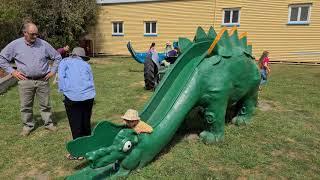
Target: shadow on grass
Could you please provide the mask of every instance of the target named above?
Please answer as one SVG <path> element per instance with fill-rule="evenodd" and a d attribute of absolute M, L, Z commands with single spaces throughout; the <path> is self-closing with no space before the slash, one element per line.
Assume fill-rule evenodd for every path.
<path fill-rule="evenodd" d="M 94 121 L 92 122 L 91 120 L 91 128 L 92 132 L 93 130 L 96 126 L 99 122 L 100 123 L 100 121 L 98 122 Z"/>
<path fill-rule="evenodd" d="M 144 70 L 142 69 L 135 69 L 131 68 L 130 67 L 129 72 L 144 72 Z"/>
<path fill-rule="evenodd" d="M 89 161 L 85 161 L 87 160 L 83 161 L 72 169 L 76 170 L 80 170 L 88 166 L 89 165 Z"/>
<path fill-rule="evenodd" d="M 182 141 L 188 137 L 190 135 L 195 134 L 199 135 L 202 130 L 192 129 L 194 130 L 179 130 L 174 136 L 170 142 L 170 143 L 167 144 L 160 153 L 156 156 L 155 160 L 159 158 L 161 156 L 168 153 L 174 146 Z"/>
<path fill-rule="evenodd" d="M 53 118 L 54 123 L 58 124 L 61 120 L 66 119 L 67 116 L 65 111 L 60 111 L 56 112 L 53 112 L 52 117 L 53 115 L 54 120 Z"/>
<path fill-rule="evenodd" d="M 3 95 L 17 86 L 17 82 L 15 82 L 15 83 L 7 88 L 7 89 L 0 93 L 0 95 Z"/>
<path fill-rule="evenodd" d="M 52 112 L 52 117 L 54 124 L 57 124 L 55 125 L 59 124 L 59 122 L 63 120 L 64 118 L 65 120 L 67 116 L 65 111 L 57 111 L 59 112 L 54 111 L 56 112 Z M 37 129 L 39 127 L 44 125 L 44 120 L 43 122 L 42 118 L 40 114 L 36 114 L 35 116 L 34 114 L 35 124 L 35 129 Z"/>
<path fill-rule="evenodd" d="M 157 160 L 158 159 L 163 155 L 168 153 L 175 145 L 184 140 L 192 141 L 196 140 L 197 141 L 201 141 L 199 135 L 202 131 L 210 128 L 210 126 L 206 121 L 204 115 L 205 117 L 205 111 L 203 107 L 199 106 L 197 106 L 190 111 L 177 131 L 172 139 L 161 151 L 154 159 L 152 162 Z M 231 123 L 232 118 L 234 118 L 239 110 L 239 106 L 231 106 L 233 107 L 228 107 L 226 116 L 225 117 L 225 126 L 230 125 Z"/>

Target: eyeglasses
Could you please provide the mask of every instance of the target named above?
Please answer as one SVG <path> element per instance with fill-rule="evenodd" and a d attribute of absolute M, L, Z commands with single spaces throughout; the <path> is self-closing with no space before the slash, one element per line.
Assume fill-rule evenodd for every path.
<path fill-rule="evenodd" d="M 31 36 L 38 36 L 40 34 L 36 33 L 32 33 L 26 32 Z"/>

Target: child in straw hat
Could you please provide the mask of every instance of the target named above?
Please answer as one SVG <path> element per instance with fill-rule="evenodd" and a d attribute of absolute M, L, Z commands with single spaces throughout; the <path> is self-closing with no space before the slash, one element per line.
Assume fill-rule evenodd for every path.
<path fill-rule="evenodd" d="M 131 128 L 136 131 L 136 133 L 140 134 L 141 133 L 151 133 L 153 130 L 153 128 L 145 122 L 141 121 L 137 111 L 132 109 L 128 109 L 125 114 L 121 117 L 125 122 L 128 128 Z"/>

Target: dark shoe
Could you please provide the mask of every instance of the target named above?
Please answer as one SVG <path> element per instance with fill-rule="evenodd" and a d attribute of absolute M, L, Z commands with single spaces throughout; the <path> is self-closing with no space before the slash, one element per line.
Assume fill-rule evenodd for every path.
<path fill-rule="evenodd" d="M 25 127 L 24 126 L 20 134 L 20 135 L 25 137 L 29 135 L 31 133 L 32 129 Z"/>
<path fill-rule="evenodd" d="M 57 131 L 57 127 L 52 124 L 51 124 L 47 126 L 45 126 L 45 129 L 49 130 L 54 132 Z"/>

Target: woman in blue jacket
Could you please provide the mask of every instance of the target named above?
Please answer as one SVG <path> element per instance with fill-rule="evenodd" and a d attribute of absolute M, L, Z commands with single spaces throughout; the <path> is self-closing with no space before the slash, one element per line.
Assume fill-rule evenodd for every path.
<path fill-rule="evenodd" d="M 94 85 L 93 76 L 90 65 L 87 62 L 90 58 L 85 55 L 85 49 L 78 47 L 73 49 L 70 57 L 65 58 L 60 62 L 58 70 L 59 79 L 58 81 L 59 89 L 64 95 L 64 103 L 70 126 L 73 138 L 74 139 L 79 137 L 91 135 L 91 126 L 90 121 L 91 117 L 94 98 L 96 94 Z M 69 159 L 77 159 L 70 155 L 67 155 Z"/>

